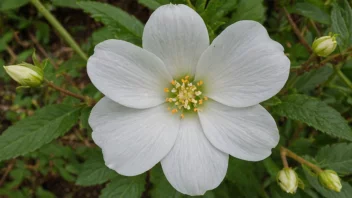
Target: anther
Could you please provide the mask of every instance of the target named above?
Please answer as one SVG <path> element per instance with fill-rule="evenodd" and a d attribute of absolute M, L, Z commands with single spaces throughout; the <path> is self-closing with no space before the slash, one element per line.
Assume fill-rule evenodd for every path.
<path fill-rule="evenodd" d="M 169 92 L 169 88 L 164 88 L 164 92 Z"/>

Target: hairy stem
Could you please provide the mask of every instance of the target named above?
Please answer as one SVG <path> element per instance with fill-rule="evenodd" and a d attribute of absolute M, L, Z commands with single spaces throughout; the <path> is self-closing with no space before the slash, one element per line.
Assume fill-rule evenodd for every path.
<path fill-rule="evenodd" d="M 43 5 L 40 1 L 41 0 L 30 0 L 30 1 L 37 9 L 49 22 L 59 33 L 62 37 L 69 45 L 73 50 L 77 52 L 82 59 L 87 60 L 88 60 L 88 57 L 79 46 L 72 37 L 60 23 Z"/>
<path fill-rule="evenodd" d="M 282 146 L 280 148 L 280 152 L 281 156 L 287 156 L 293 159 L 301 164 L 303 164 L 309 167 L 313 170 L 318 174 L 324 171 L 319 167 L 312 163 L 299 156 L 288 149 Z M 287 161 L 286 162 L 287 164 Z M 285 167 L 285 164 L 284 165 Z M 288 165 L 287 166 L 288 168 Z"/>

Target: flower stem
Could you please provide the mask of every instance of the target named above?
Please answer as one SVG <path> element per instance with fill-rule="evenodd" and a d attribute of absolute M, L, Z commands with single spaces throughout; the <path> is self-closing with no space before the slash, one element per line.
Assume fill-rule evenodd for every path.
<path fill-rule="evenodd" d="M 280 149 L 280 154 L 281 158 L 284 168 L 289 168 L 286 156 L 286 152 L 282 149 L 284 148 L 282 146 Z"/>
<path fill-rule="evenodd" d="M 45 80 L 46 84 L 50 87 L 66 95 L 71 96 L 86 102 L 90 104 L 94 100 L 88 97 L 89 96 L 85 96 L 78 94 L 74 93 L 70 91 L 60 87 L 47 80 Z"/>
<path fill-rule="evenodd" d="M 346 77 L 342 71 L 341 72 L 340 68 L 336 68 L 336 72 L 337 74 L 341 79 L 342 80 L 343 80 L 348 87 L 352 89 L 352 82 L 347 78 L 349 77 Z"/>
<path fill-rule="evenodd" d="M 60 34 L 65 41 L 71 46 L 73 50 L 77 52 L 77 53 L 82 59 L 87 60 L 88 60 L 88 57 L 79 46 L 72 37 L 60 23 L 43 5 L 40 1 L 41 0 L 30 0 L 30 1 L 37 9 L 49 22 Z"/>
<path fill-rule="evenodd" d="M 303 164 L 309 167 L 313 170 L 318 174 L 324 171 L 319 167 L 312 163 L 299 156 L 288 149 L 282 146 L 280 148 L 280 152 L 281 156 L 285 156 L 285 161 L 287 156 L 302 164 Z M 285 168 L 285 163 L 283 160 L 284 166 Z M 286 162 L 287 164 L 287 161 Z M 287 166 L 288 168 L 288 165 Z"/>

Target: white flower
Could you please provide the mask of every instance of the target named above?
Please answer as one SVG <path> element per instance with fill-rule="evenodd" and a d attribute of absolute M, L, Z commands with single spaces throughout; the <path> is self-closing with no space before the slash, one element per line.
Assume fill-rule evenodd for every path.
<path fill-rule="evenodd" d="M 89 119 L 93 132 L 93 139 L 102 149 L 106 165 L 120 174 L 130 176 L 141 174 L 160 162 L 167 179 L 176 190 L 189 195 L 202 195 L 208 190 L 216 188 L 224 178 L 227 170 L 229 154 L 237 158 L 250 161 L 262 160 L 271 154 L 271 149 L 277 145 L 279 138 L 278 130 L 274 119 L 259 103 L 275 95 L 283 86 L 288 78 L 290 62 L 283 52 L 283 47 L 269 37 L 265 28 L 259 23 L 252 21 L 240 21 L 226 28 L 210 45 L 207 29 L 201 17 L 192 9 L 184 5 L 170 5 L 159 7 L 151 16 L 145 27 L 143 34 L 143 48 L 120 40 L 108 40 L 98 44 L 88 62 L 88 73 L 92 82 L 105 96 L 93 109 Z"/>

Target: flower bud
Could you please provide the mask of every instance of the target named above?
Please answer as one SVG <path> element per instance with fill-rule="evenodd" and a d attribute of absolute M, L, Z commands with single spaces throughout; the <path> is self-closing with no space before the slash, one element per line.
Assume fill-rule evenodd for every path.
<path fill-rule="evenodd" d="M 319 173 L 319 180 L 322 185 L 326 188 L 337 192 L 341 192 L 340 191 L 342 187 L 339 176 L 338 176 L 336 172 L 332 170 L 324 170 L 323 172 Z"/>
<path fill-rule="evenodd" d="M 277 173 L 277 181 L 282 190 L 283 190 L 288 193 L 294 194 L 296 192 L 298 185 L 299 179 L 296 173 L 293 169 L 289 168 L 285 168 Z"/>
<path fill-rule="evenodd" d="M 22 86 L 29 87 L 36 87 L 42 84 L 43 80 L 43 70 L 39 67 L 31 65 L 26 63 L 23 63 L 18 65 L 4 66 L 5 71 L 6 71 L 11 78 L 16 81 Z"/>
<path fill-rule="evenodd" d="M 327 36 L 324 36 L 319 38 L 314 41 L 312 47 L 315 54 L 319 56 L 325 57 L 331 54 L 336 48 L 337 44 L 336 39 L 336 35 L 329 34 L 331 35 Z"/>

